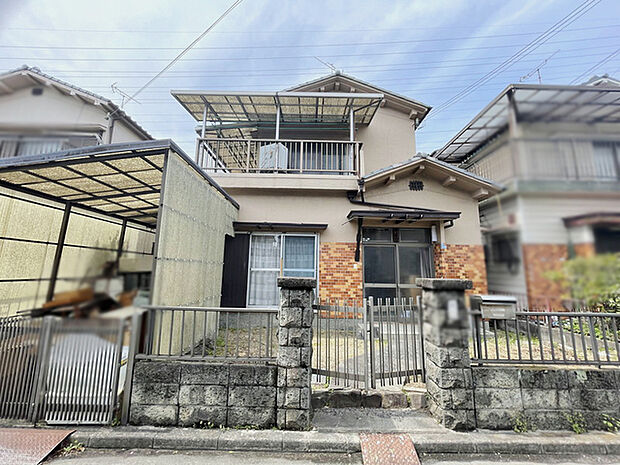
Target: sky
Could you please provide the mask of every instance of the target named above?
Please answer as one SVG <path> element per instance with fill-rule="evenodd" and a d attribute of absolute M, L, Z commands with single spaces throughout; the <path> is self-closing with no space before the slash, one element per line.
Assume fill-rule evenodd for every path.
<path fill-rule="evenodd" d="M 332 72 L 319 59 L 350 75 L 442 110 L 426 119 L 417 132 L 416 151 L 429 153 L 440 148 L 509 83 L 538 83 L 536 70 L 539 66 L 543 84 L 581 83 L 594 74 L 620 75 L 620 0 L 603 0 L 530 53 L 449 106 L 444 105 L 584 2 L 584 0 L 409 0 L 388 1 L 282 0 L 244 0 L 185 56 L 137 97 L 124 105 L 124 110 L 156 138 L 172 138 L 191 155 L 195 147 L 195 122 L 170 95 L 170 89 L 278 91 Z M 234 0 L 107 0 L 103 1 L 65 0 L 0 0 L 0 73 L 25 64 L 120 103 L 122 97 L 112 86 L 132 95 L 163 68 L 232 4 Z"/>

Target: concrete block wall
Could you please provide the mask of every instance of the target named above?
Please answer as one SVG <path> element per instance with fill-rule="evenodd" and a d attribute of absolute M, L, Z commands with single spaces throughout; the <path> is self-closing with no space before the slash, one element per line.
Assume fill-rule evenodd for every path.
<path fill-rule="evenodd" d="M 253 426 L 265 428 L 276 426 L 276 395 L 277 369 L 276 365 L 258 364 L 242 364 L 138 360 L 134 367 L 130 414 L 130 423 L 137 425 L 218 427 L 223 426 Z"/>
<path fill-rule="evenodd" d="M 567 415 L 581 414 L 588 429 L 599 430 L 606 428 L 602 422 L 604 414 L 620 419 L 620 370 L 594 370 L 517 368 L 509 367 L 472 367 L 472 371 L 477 427 L 487 429 L 512 429 L 516 418 L 524 419 L 534 428 L 542 430 L 568 430 L 572 427 Z"/>

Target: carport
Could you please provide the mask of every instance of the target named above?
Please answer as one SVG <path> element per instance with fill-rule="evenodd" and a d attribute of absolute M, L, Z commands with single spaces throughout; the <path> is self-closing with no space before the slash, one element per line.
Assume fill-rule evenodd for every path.
<path fill-rule="evenodd" d="M 115 262 L 117 267 L 123 259 L 131 263 L 150 261 L 150 302 L 159 305 L 219 305 L 224 242 L 226 234 L 233 234 L 233 222 L 237 217 L 238 204 L 207 175 L 171 140 L 159 140 L 122 144 L 103 145 L 47 154 L 0 160 L 0 292 L 0 316 L 8 316 L 51 300 L 57 292 L 76 289 L 86 280 L 95 278 L 104 263 Z"/>

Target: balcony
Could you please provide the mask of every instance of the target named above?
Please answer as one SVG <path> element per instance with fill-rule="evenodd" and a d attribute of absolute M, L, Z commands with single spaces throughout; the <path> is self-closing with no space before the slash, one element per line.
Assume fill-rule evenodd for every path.
<path fill-rule="evenodd" d="M 260 173 L 283 174 L 346 175 L 358 176 L 360 172 L 360 154 L 362 142 L 356 141 L 316 140 L 271 139 L 220 138 L 198 138 L 196 163 L 209 173 Z"/>
<path fill-rule="evenodd" d="M 466 168 L 473 173 L 500 183 L 506 183 L 514 180 L 527 181 L 560 181 L 605 183 L 610 184 L 620 182 L 620 143 L 598 141 L 594 140 L 564 139 L 520 138 L 506 142 L 487 155 L 482 157 Z"/>

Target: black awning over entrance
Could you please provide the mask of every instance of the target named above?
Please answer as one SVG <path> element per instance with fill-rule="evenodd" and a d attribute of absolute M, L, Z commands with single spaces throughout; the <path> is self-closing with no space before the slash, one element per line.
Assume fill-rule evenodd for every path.
<path fill-rule="evenodd" d="M 413 209 L 387 210 L 351 210 L 346 218 L 350 220 L 359 219 L 371 219 L 380 220 L 385 223 L 399 224 L 405 222 L 427 221 L 442 220 L 453 220 L 460 217 L 460 212 L 449 212 L 445 211 L 411 208 Z"/>

